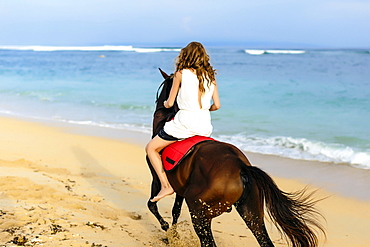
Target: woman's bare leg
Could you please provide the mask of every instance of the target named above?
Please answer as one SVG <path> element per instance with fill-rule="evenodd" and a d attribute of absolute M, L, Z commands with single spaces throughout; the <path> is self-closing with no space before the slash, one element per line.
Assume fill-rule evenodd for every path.
<path fill-rule="evenodd" d="M 157 196 L 156 196 L 150 200 L 154 202 L 158 201 L 164 197 L 168 195 L 170 195 L 174 193 L 174 191 L 168 180 L 167 176 L 164 170 L 161 158 L 159 152 L 164 148 L 172 143 L 177 142 L 175 141 L 167 141 L 157 136 L 156 136 L 147 144 L 146 148 L 146 152 L 152 165 L 158 176 L 161 184 L 161 189 Z"/>

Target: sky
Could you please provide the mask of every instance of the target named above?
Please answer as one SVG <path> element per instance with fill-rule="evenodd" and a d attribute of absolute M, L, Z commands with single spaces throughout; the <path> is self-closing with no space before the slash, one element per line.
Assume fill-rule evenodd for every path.
<path fill-rule="evenodd" d="M 189 0 L 185 1 L 179 0 L 0 0 L 0 45 L 46 45 L 69 46 L 106 45 L 182 46 L 191 41 L 199 41 L 207 45 L 213 45 L 261 47 L 265 46 L 335 48 L 370 48 L 370 0 Z"/>

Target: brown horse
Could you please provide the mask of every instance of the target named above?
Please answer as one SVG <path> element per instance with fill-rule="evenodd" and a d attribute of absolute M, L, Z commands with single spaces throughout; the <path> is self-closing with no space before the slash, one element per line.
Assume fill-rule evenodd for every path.
<path fill-rule="evenodd" d="M 178 222 L 184 197 L 188 206 L 195 231 L 200 240 L 201 246 L 216 246 L 211 229 L 211 222 L 213 218 L 231 210 L 233 204 L 257 240 L 260 246 L 274 246 L 266 230 L 264 220 L 264 206 L 266 205 L 268 214 L 278 229 L 294 247 L 312 247 L 318 245 L 317 231 L 326 234 L 318 219 L 322 215 L 313 207 L 317 201 L 312 199 L 312 193 L 307 195 L 306 190 L 293 193 L 287 193 L 280 190 L 269 175 L 260 169 L 251 165 L 246 156 L 237 148 L 230 144 L 214 141 L 208 141 L 196 145 L 192 152 L 186 156 L 178 167 L 167 173 L 168 178 L 176 193 L 176 199 L 172 211 L 174 225 Z M 178 111 L 177 105 L 169 109 L 163 107 L 163 103 L 168 97 L 172 85 L 173 77 L 161 71 L 164 78 L 162 90 L 158 96 L 159 88 L 157 94 L 157 103 L 153 121 L 153 138 L 170 118 Z M 165 231 L 169 230 L 169 225 L 158 212 L 157 203 L 149 200 L 148 205 L 149 209 L 156 217 Z M 147 160 L 153 176 L 151 192 L 151 199 L 160 191 L 160 182 L 147 157 Z"/>

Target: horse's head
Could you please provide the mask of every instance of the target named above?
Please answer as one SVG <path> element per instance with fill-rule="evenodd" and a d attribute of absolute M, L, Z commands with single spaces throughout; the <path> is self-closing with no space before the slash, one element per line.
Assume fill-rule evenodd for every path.
<path fill-rule="evenodd" d="M 173 83 L 173 75 L 168 75 L 160 69 L 159 69 L 162 75 L 165 80 L 162 83 L 158 89 L 157 94 L 156 105 L 156 109 L 154 113 L 153 120 L 153 126 L 152 138 L 158 134 L 158 133 L 163 127 L 165 123 L 173 118 L 178 110 L 178 107 L 176 101 L 173 107 L 169 108 L 165 108 L 164 105 L 164 101 L 167 100 Z"/>

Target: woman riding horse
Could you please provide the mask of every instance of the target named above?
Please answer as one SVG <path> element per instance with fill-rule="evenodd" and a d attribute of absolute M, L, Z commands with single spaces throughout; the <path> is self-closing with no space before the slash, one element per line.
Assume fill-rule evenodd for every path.
<path fill-rule="evenodd" d="M 158 175 L 148 156 L 147 161 L 153 177 L 151 189 L 151 198 L 148 202 L 149 209 L 159 221 L 163 230 L 169 230 L 169 225 L 163 218 L 158 211 L 156 194 L 161 198 L 164 193 L 160 192 L 164 187 L 159 176 L 165 175 L 170 188 L 176 193 L 176 197 L 172 212 L 174 225 L 176 224 L 180 215 L 182 203 L 185 198 L 189 209 L 194 229 L 199 238 L 202 247 L 216 246 L 211 229 L 211 223 L 213 218 L 231 210 L 233 205 L 261 246 L 266 247 L 274 246 L 265 227 L 264 218 L 265 209 L 275 225 L 293 247 L 318 247 L 318 232 L 322 232 L 325 237 L 325 231 L 318 218 L 323 216 L 314 208 L 317 201 L 312 198 L 313 193 L 307 194 L 305 189 L 294 193 L 288 193 L 280 190 L 270 176 L 260 169 L 251 165 L 246 156 L 237 148 L 230 144 L 217 141 L 209 141 L 197 144 L 175 169 L 165 173 L 159 160 L 161 166 Z M 162 90 L 157 98 L 157 104 L 153 119 L 153 137 L 154 139 L 163 128 L 178 112 L 176 101 L 171 108 L 165 101 L 170 99 L 175 77 L 162 73 L 165 79 Z M 217 98 L 215 108 L 219 107 Z M 198 100 L 199 108 L 203 102 Z"/>
<path fill-rule="evenodd" d="M 182 49 L 177 59 L 176 69 L 171 90 L 168 99 L 163 103 L 164 107 L 171 108 L 174 104 L 176 99 L 179 109 L 173 120 L 166 123 L 164 127 L 146 146 L 146 152 L 158 176 L 161 183 L 161 189 L 158 195 L 153 198 L 152 202 L 158 201 L 162 198 L 173 193 L 174 191 L 168 180 L 162 164 L 159 152 L 164 148 L 176 141 L 197 135 L 202 136 L 210 136 L 213 128 L 211 122 L 210 111 L 214 111 L 220 109 L 220 103 L 215 76 L 215 72 L 209 62 L 209 57 L 205 49 L 201 43 L 196 42 L 192 42 Z M 212 98 L 214 104 L 210 104 Z"/>

